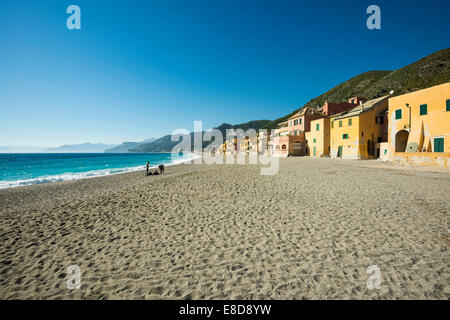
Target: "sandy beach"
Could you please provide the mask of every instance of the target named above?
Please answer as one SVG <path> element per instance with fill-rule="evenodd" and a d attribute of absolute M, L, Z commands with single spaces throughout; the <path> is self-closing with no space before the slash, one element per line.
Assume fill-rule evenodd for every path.
<path fill-rule="evenodd" d="M 0 299 L 449 299 L 449 251 L 450 174 L 448 170 L 427 171 L 386 166 L 375 160 L 363 161 L 303 158 L 280 159 L 280 171 L 275 176 L 262 176 L 257 165 L 180 165 L 166 168 L 166 175 L 147 177 L 141 172 L 136 172 L 82 180 L 0 190 Z M 75 264 L 81 269 L 81 289 L 68 290 L 66 268 Z M 380 289 L 369 289 L 366 284 L 369 277 L 368 267 L 375 265 L 380 269 Z"/>

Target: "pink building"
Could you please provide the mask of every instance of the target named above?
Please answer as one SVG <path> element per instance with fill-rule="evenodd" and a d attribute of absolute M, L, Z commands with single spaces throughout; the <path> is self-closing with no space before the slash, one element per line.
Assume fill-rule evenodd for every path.
<path fill-rule="evenodd" d="M 310 122 L 313 120 L 326 117 L 323 113 L 318 110 L 314 109 L 310 107 L 305 107 L 297 113 L 288 119 L 288 131 L 290 135 L 297 136 L 307 131 L 310 131 Z"/>

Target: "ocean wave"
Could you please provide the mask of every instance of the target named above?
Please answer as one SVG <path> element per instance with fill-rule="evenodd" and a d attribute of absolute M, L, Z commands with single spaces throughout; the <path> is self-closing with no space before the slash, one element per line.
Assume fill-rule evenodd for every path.
<path fill-rule="evenodd" d="M 59 182 L 91 178 L 110 175 L 143 170 L 145 170 L 145 165 L 132 167 L 104 169 L 81 172 L 71 173 L 71 172 L 58 175 L 46 176 L 38 177 L 30 179 L 17 180 L 7 181 L 0 181 L 0 189 L 10 188 L 24 186 L 47 183 L 55 182 Z M 191 155 L 188 157 L 183 157 L 164 164 L 166 166 L 178 165 L 179 164 L 190 161 L 198 157 L 197 155 Z M 152 166 L 149 168 L 153 169 L 157 168 L 157 166 Z"/>

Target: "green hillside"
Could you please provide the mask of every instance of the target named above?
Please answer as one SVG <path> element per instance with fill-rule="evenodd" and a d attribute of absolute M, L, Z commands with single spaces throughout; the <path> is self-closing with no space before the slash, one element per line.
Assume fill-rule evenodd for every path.
<path fill-rule="evenodd" d="M 342 102 L 353 96 L 362 96 L 371 99 L 385 95 L 394 89 L 394 96 L 422 89 L 450 81 L 450 48 L 439 51 L 400 69 L 393 71 L 369 71 L 356 76 L 345 82 L 336 86 L 323 94 L 309 101 L 306 105 L 317 108 L 323 105 L 327 99 L 329 102 Z M 288 115 L 275 120 L 267 124 L 264 128 L 269 129 L 276 128 L 278 123 L 285 121 L 299 110 L 298 108 Z"/>

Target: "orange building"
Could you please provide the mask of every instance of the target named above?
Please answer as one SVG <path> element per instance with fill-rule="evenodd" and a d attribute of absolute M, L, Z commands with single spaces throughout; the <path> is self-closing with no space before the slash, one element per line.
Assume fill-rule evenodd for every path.
<path fill-rule="evenodd" d="M 305 133 L 306 142 L 307 146 L 307 155 L 315 157 L 322 157 L 330 155 L 330 118 L 322 118 L 315 120 L 311 121 L 311 130 Z"/>
<path fill-rule="evenodd" d="M 330 146 L 330 118 L 320 118 L 310 121 L 310 130 L 305 133 L 306 145 L 306 154 L 315 157 L 321 157 L 330 156 L 331 147 Z M 324 116 L 329 117 L 343 113 L 354 108 L 368 100 L 368 99 L 356 96 L 348 99 L 348 102 L 326 102 L 319 110 Z"/>
<path fill-rule="evenodd" d="M 401 95 L 389 99 L 389 129 L 388 140 L 383 151 L 386 160 L 390 160 L 401 164 L 420 165 L 439 166 L 446 167 L 450 166 L 450 81 L 443 84 Z"/>

